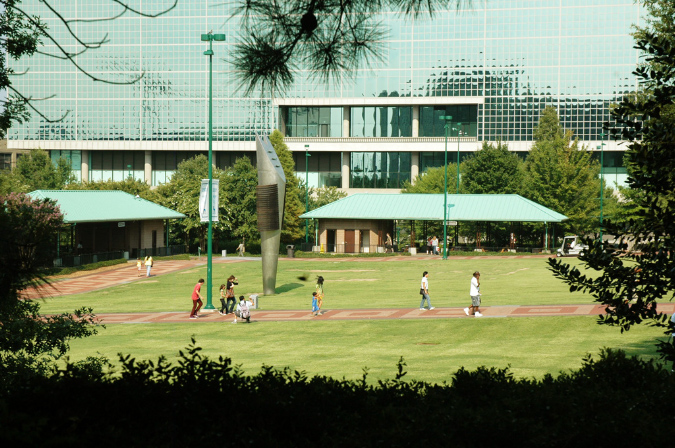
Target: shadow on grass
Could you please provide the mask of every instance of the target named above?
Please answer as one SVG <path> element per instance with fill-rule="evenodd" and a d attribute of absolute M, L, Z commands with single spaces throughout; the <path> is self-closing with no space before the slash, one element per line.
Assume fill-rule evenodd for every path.
<path fill-rule="evenodd" d="M 304 285 L 300 283 L 289 283 L 275 288 L 275 292 L 278 293 L 282 293 L 294 290 L 303 287 Z"/>

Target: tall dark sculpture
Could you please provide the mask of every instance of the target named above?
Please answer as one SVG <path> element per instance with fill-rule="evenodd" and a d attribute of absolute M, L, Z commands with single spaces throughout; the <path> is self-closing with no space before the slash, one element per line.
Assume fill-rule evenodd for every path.
<path fill-rule="evenodd" d="M 268 137 L 256 135 L 256 140 L 258 184 L 256 188 L 257 198 L 257 211 L 258 229 L 261 234 L 262 267 L 263 279 L 263 292 L 266 296 L 275 294 L 275 289 L 280 241 L 280 234 L 283 218 L 285 200 L 286 180 L 283 168 Z"/>

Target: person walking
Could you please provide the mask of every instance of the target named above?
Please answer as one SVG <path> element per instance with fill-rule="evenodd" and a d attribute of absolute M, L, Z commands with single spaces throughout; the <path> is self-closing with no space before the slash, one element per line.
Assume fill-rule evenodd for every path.
<path fill-rule="evenodd" d="M 319 313 L 320 309 L 318 303 L 318 295 L 316 291 L 312 293 L 312 315 L 316 317 Z"/>
<path fill-rule="evenodd" d="M 431 241 L 432 249 L 432 254 L 434 255 L 438 255 L 438 246 L 439 242 L 437 237 L 435 236 L 434 235 Z"/>
<path fill-rule="evenodd" d="M 428 289 L 428 272 L 424 270 L 422 281 L 421 279 L 420 294 L 422 295 L 422 299 L 420 305 L 420 310 L 425 310 L 424 303 L 426 299 L 429 308 L 427 309 L 432 310 L 436 308 L 431 305 Z"/>
<path fill-rule="evenodd" d="M 198 318 L 198 313 L 200 309 L 203 304 L 202 298 L 200 290 L 204 282 L 204 278 L 200 278 L 193 290 L 192 297 L 193 305 L 192 310 L 190 314 L 190 319 L 194 319 Z"/>
<path fill-rule="evenodd" d="M 392 252 L 393 254 L 393 242 L 391 237 L 389 233 L 386 234 L 385 247 L 385 253 L 389 253 Z"/>
<path fill-rule="evenodd" d="M 146 272 L 146 277 L 150 277 L 151 273 L 151 269 L 153 265 L 153 260 L 152 256 L 146 256 L 145 260 Z"/>
<path fill-rule="evenodd" d="M 136 266 L 137 264 L 138 277 L 141 277 L 142 275 L 142 262 L 140 258 L 137 258 L 137 261 Z"/>
<path fill-rule="evenodd" d="M 316 290 L 316 294 L 317 304 L 318 306 L 317 315 L 322 314 L 321 312 L 321 308 L 323 303 L 324 294 L 323 287 L 324 283 L 324 279 L 321 275 L 317 277 Z"/>
<path fill-rule="evenodd" d="M 226 307 L 227 309 L 226 302 L 226 294 L 227 290 L 225 284 L 221 284 L 219 289 L 220 295 L 221 308 L 219 310 L 219 314 L 221 315 L 225 315 Z"/>
<path fill-rule="evenodd" d="M 226 295 L 225 293 L 227 303 L 225 315 L 232 313 L 234 313 L 235 303 L 235 299 L 234 286 L 238 284 L 238 279 L 233 275 L 227 278 L 226 289 Z"/>
<path fill-rule="evenodd" d="M 484 316 L 480 312 L 481 299 L 480 286 L 480 272 L 477 271 L 473 273 L 470 288 L 471 306 L 463 309 L 466 315 L 472 315 L 476 317 L 480 317 Z"/>
<path fill-rule="evenodd" d="M 240 244 L 237 246 L 238 256 L 243 257 L 245 252 L 245 247 L 244 240 L 242 240 Z"/>

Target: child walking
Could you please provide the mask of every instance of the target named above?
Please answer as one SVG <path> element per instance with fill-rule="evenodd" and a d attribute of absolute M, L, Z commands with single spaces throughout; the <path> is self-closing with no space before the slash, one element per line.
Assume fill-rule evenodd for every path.
<path fill-rule="evenodd" d="M 137 263 L 138 277 L 141 277 L 142 273 L 142 262 L 140 258 L 137 258 Z"/>
<path fill-rule="evenodd" d="M 318 294 L 316 291 L 312 293 L 312 315 L 316 317 L 319 313 L 320 309 L 318 302 L 319 298 L 318 299 Z"/>
<path fill-rule="evenodd" d="M 317 280 L 316 289 L 317 304 L 318 308 L 316 315 L 320 315 L 323 302 L 324 294 L 323 287 L 324 283 L 324 279 L 322 276 L 318 276 Z"/>

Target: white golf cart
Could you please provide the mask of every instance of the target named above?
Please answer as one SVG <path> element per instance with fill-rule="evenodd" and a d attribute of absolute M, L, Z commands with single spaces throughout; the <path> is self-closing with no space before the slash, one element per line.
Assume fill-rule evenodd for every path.
<path fill-rule="evenodd" d="M 581 243 L 581 238 L 575 235 L 570 236 L 565 236 L 562 243 L 561 247 L 557 251 L 557 257 L 570 256 L 577 256 L 582 255 L 584 251 L 588 249 L 588 246 Z"/>

